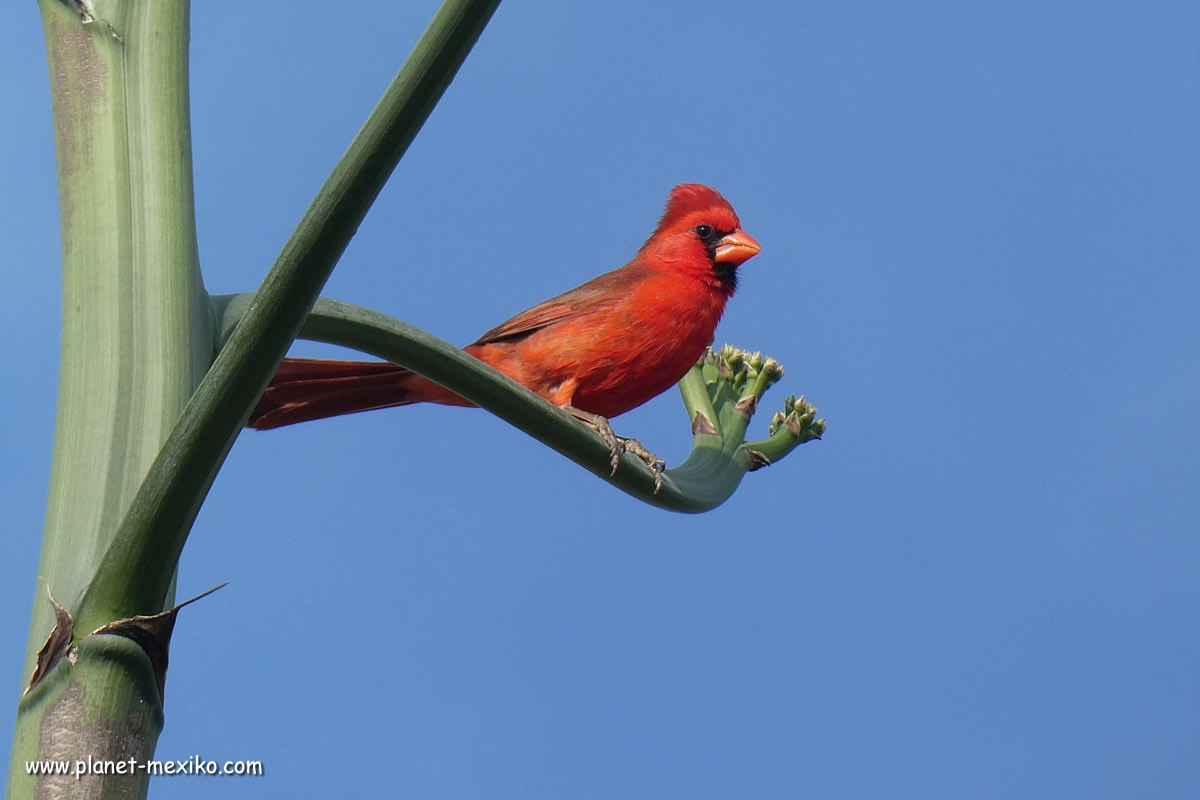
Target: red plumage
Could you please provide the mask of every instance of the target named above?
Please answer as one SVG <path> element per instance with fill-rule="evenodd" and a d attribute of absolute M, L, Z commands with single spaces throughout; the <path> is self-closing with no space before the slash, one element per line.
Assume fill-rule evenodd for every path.
<path fill-rule="evenodd" d="M 464 350 L 554 403 L 604 417 L 614 417 L 644 403 L 677 383 L 711 343 L 715 328 L 736 285 L 736 268 L 761 249 L 742 229 L 734 209 L 719 193 L 707 186 L 686 183 L 673 189 L 656 230 L 628 264 L 523 312 L 485 334 Z M 337 415 L 420 402 L 468 406 L 473 404 L 407 369 L 388 363 L 285 358 L 247 425 L 264 429 Z"/>

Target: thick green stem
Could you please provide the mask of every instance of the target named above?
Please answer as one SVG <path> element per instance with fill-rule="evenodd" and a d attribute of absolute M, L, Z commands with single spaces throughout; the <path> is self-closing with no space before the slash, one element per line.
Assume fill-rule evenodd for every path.
<path fill-rule="evenodd" d="M 77 603 L 161 445 L 212 358 L 211 318 L 199 271 L 192 202 L 191 153 L 187 96 L 188 2 L 179 0 L 149 3 L 103 0 L 90 4 L 95 14 L 82 14 L 74 4 L 40 0 L 49 64 L 58 166 L 63 263 L 62 348 L 53 459 L 39 572 L 68 606 Z M 46 697 L 22 704 L 18 717 L 8 791 L 11 798 L 34 794 L 35 783 L 22 764 L 52 746 L 46 726 L 75 726 L 79 736 L 106 727 L 130 708 L 117 699 L 86 721 L 69 716 L 74 712 L 90 714 L 97 708 Z M 24 676 L 30 678 L 36 652 L 53 628 L 54 618 L 40 586 L 34 604 Z M 140 703 L 128 686 L 109 685 L 112 697 Z M 145 727 L 142 745 L 152 749 L 159 727 Z M 85 675 L 123 678 L 79 663 Z M 103 694 L 95 685 L 89 691 L 94 700 Z M 53 706 L 57 722 L 44 717 Z"/>
<path fill-rule="evenodd" d="M 50 66 L 58 157 L 63 254 L 63 327 L 57 422 L 40 573 L 69 606 L 83 591 L 147 470 L 212 357 L 210 318 L 200 277 L 192 206 L 190 140 L 187 104 L 187 2 L 104 5 L 115 18 L 84 24 L 64 3 L 44 0 L 42 7 Z M 36 602 L 24 674 L 31 674 L 34 654 L 54 623 L 46 603 Z"/>

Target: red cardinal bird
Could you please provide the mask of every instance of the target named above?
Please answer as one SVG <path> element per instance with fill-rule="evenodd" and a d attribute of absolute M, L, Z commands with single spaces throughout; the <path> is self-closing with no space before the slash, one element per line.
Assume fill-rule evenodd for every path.
<path fill-rule="evenodd" d="M 693 183 L 674 187 L 657 228 L 629 263 L 522 313 L 489 331 L 464 350 L 600 430 L 614 448 L 614 467 L 618 449 L 606 420 L 638 406 L 678 383 L 710 343 L 727 301 L 735 289 L 738 266 L 761 250 L 757 242 L 742 230 L 732 206 L 714 189 Z M 286 358 L 247 423 L 260 430 L 354 412 L 423 402 L 470 406 L 470 402 L 410 370 L 385 362 L 362 362 Z"/>

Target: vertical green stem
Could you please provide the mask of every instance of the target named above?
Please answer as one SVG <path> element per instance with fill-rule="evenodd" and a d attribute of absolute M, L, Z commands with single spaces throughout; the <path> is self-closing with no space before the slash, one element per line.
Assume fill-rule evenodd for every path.
<path fill-rule="evenodd" d="M 63 313 L 58 407 L 40 573 L 67 608 L 77 605 L 171 427 L 212 359 L 211 317 L 199 270 L 193 210 L 191 153 L 187 95 L 188 0 L 95 0 L 84 14 L 76 1 L 40 0 L 48 56 L 58 167 L 63 264 Z M 7 793 L 12 798 L 53 791 L 52 782 L 27 775 L 23 763 L 61 748 L 143 756 L 152 752 L 162 722 L 155 694 L 143 692 L 150 671 L 146 659 L 110 657 L 127 648 L 119 644 L 82 649 L 77 664 L 20 705 Z M 37 651 L 54 625 L 53 614 L 39 586 L 29 634 L 24 679 L 28 681 Z M 88 796 L 117 796 L 130 787 L 88 782 Z M 97 662 L 85 654 L 106 653 Z"/>
<path fill-rule="evenodd" d="M 199 270 L 193 212 L 187 92 L 187 1 L 96 3 L 97 21 L 85 25 L 67 3 L 41 0 L 49 61 L 59 173 L 63 260 L 63 320 L 58 409 L 40 573 L 68 608 L 77 602 L 152 461 L 212 357 L 209 314 Z M 34 655 L 54 623 L 41 589 L 37 590 L 24 674 L 30 676 Z"/>

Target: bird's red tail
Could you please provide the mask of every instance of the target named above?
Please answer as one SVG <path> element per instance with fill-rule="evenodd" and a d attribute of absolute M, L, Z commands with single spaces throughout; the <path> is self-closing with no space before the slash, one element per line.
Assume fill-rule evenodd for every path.
<path fill-rule="evenodd" d="M 456 405 L 470 405 L 467 401 L 411 371 L 387 362 L 367 362 L 287 358 L 281 364 L 275 376 L 248 420 L 247 427 L 258 429 L 269 429 L 317 419 L 420 402 L 433 402 Z"/>

